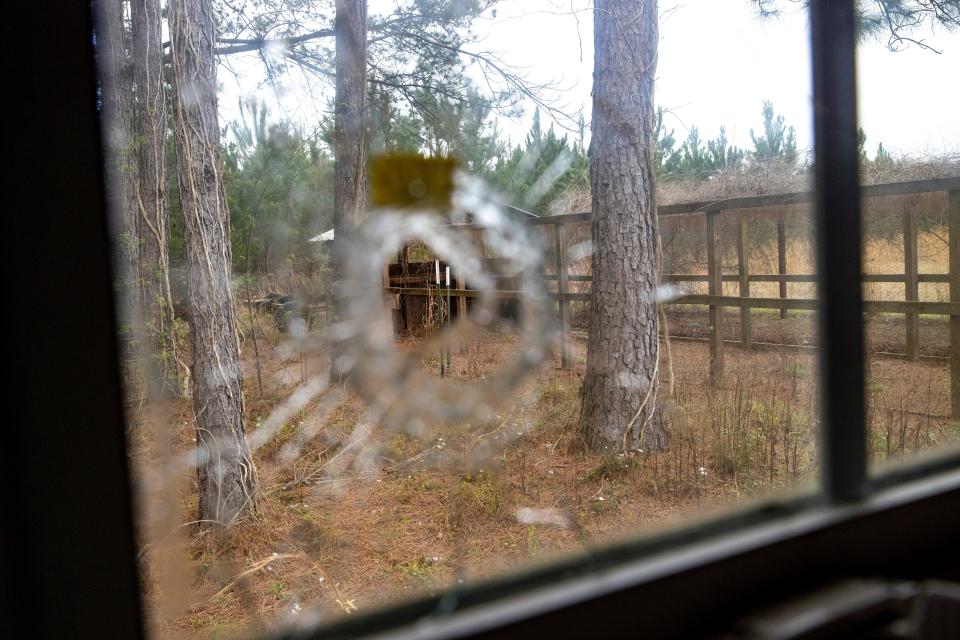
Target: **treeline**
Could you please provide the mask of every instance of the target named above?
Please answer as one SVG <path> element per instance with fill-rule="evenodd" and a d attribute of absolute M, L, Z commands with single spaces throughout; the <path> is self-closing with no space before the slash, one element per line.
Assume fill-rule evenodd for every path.
<path fill-rule="evenodd" d="M 288 122 L 270 123 L 269 109 L 259 102 L 240 103 L 239 118 L 223 128 L 224 183 L 230 210 L 234 271 L 239 274 L 273 272 L 282 269 L 298 273 L 309 273 L 326 260 L 321 246 L 308 240 L 333 227 L 333 189 L 332 128 L 326 123 L 309 132 Z M 418 111 L 402 111 L 384 91 L 370 90 L 369 141 L 373 153 L 400 151 L 456 157 L 465 170 L 486 180 L 510 205 L 539 214 L 549 214 L 564 194 L 589 191 L 589 161 L 582 116 L 576 133 L 558 133 L 553 125 L 544 129 L 539 108 L 534 112 L 530 129 L 521 143 L 509 145 L 497 127 L 490 104 L 475 90 L 468 91 L 463 99 L 438 98 L 425 92 L 417 97 L 422 108 Z M 741 148 L 730 143 L 722 126 L 715 138 L 704 139 L 696 126 L 691 127 L 683 140 L 678 140 L 676 130 L 665 125 L 666 113 L 662 108 L 655 113 L 655 169 L 661 181 L 706 181 L 719 174 L 778 164 L 789 171 L 806 172 L 812 168 L 797 146 L 795 130 L 768 100 L 762 105 L 759 129 L 750 129 L 751 148 Z M 183 249 L 178 204 L 173 197 L 171 252 L 174 266 L 182 262 Z M 871 160 L 866 148 L 867 136 L 860 130 L 861 157 L 866 164 L 894 164 L 881 142 Z"/>

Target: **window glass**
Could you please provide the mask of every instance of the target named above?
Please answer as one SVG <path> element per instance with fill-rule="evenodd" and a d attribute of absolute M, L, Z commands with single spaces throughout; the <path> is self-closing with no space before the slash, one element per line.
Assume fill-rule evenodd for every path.
<path fill-rule="evenodd" d="M 960 372 L 951 362 L 960 347 L 951 338 L 951 303 L 957 300 L 958 289 L 951 292 L 951 204 L 957 212 L 960 130 L 947 104 L 958 99 L 956 88 L 939 80 L 939 72 L 947 73 L 960 62 L 960 39 L 947 28 L 951 22 L 924 20 L 921 26 L 892 30 L 889 26 L 877 27 L 858 49 L 858 89 L 862 183 L 892 187 L 867 187 L 863 203 L 863 258 L 867 368 L 868 449 L 876 469 L 927 449 L 956 446 L 959 403 L 955 398 Z M 894 188 L 906 193 L 899 195 L 871 196 Z M 905 117 L 923 109 L 923 118 Z"/>
<path fill-rule="evenodd" d="M 144 600 L 154 635 L 205 637 L 332 620 L 455 587 L 816 482 L 818 425 L 809 32 L 802 3 L 690 2 L 676 6 L 629 0 L 598 2 L 259 2 L 98 1 L 98 58 L 131 460 L 136 484 Z"/>

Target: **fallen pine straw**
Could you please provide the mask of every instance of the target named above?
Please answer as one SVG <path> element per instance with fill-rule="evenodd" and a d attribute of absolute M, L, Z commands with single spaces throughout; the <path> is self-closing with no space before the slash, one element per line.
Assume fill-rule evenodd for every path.
<path fill-rule="evenodd" d="M 264 568 L 272 562 L 279 560 L 297 557 L 297 554 L 276 554 L 255 563 L 245 570 L 238 574 L 224 587 L 209 599 L 210 603 L 222 595 L 230 590 L 243 578 Z"/>

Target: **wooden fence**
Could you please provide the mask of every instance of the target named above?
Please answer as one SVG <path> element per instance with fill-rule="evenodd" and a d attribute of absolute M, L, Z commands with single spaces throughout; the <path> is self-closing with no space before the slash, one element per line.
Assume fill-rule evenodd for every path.
<path fill-rule="evenodd" d="M 782 217 L 777 221 L 777 252 L 778 274 L 750 274 L 750 246 L 747 231 L 749 217 L 759 209 L 813 203 L 813 191 L 665 205 L 658 207 L 659 217 L 704 216 L 707 274 L 664 274 L 662 282 L 707 282 L 708 293 L 684 295 L 668 302 L 672 305 L 706 305 L 709 311 L 710 376 L 715 383 L 722 379 L 724 347 L 721 331 L 721 314 L 724 307 L 740 308 L 740 346 L 747 349 L 754 348 L 750 310 L 758 308 L 779 309 L 782 318 L 788 309 L 817 310 L 817 299 L 787 298 L 787 283 L 814 283 L 818 278 L 813 274 L 787 274 L 785 224 Z M 949 252 L 948 274 L 919 274 L 916 212 L 906 211 L 902 218 L 904 245 L 904 272 L 900 274 L 863 274 L 863 282 L 904 283 L 904 301 L 864 301 L 864 312 L 905 314 L 906 357 L 913 361 L 920 358 L 919 315 L 924 314 L 949 316 L 951 392 L 952 414 L 960 417 L 960 177 L 864 186 L 861 192 L 864 198 L 940 192 L 947 192 L 947 217 Z M 566 253 L 568 230 L 572 225 L 590 224 L 591 212 L 526 219 L 529 225 L 552 225 L 556 274 L 545 275 L 546 279 L 556 281 L 559 319 L 562 328 L 561 365 L 566 368 L 570 361 L 568 344 L 570 301 L 589 301 L 590 294 L 569 291 L 570 282 L 591 282 L 591 276 L 568 275 Z M 736 241 L 738 273 L 724 275 L 721 269 L 717 227 L 720 216 L 733 211 L 738 218 Z M 949 302 L 920 302 L 919 283 L 949 283 Z M 751 297 L 751 282 L 779 283 L 779 297 Z M 457 279 L 457 288 L 450 291 L 462 311 L 466 298 L 477 296 L 479 292 L 465 288 L 462 279 Z M 409 295 L 432 295 L 430 288 L 397 288 L 392 278 L 385 290 L 390 293 Z M 723 296 L 722 285 L 726 281 L 738 282 L 739 296 Z M 498 297 L 513 298 L 522 295 L 520 291 L 496 291 Z"/>

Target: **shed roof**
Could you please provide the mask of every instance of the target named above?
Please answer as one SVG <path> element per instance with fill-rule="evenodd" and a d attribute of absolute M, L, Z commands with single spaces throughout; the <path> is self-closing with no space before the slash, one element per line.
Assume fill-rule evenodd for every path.
<path fill-rule="evenodd" d="M 309 239 L 309 242 L 326 242 L 334 240 L 334 229 L 330 229 L 314 237 Z"/>

